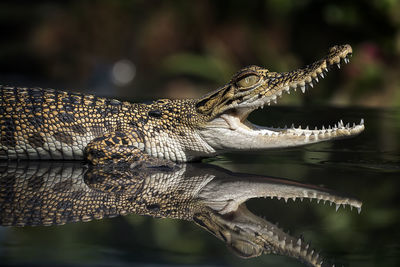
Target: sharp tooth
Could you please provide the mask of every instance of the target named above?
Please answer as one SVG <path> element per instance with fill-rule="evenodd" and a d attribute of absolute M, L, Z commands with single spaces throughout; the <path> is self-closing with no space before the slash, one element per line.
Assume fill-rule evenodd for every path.
<path fill-rule="evenodd" d="M 314 80 L 317 82 L 319 82 L 318 76 L 317 78 L 316 76 Z"/>
<path fill-rule="evenodd" d="M 337 212 L 340 206 L 340 204 L 336 204 L 336 210 Z"/>
<path fill-rule="evenodd" d="M 305 92 L 305 86 L 303 85 L 301 85 L 301 90 L 304 94 Z"/>
<path fill-rule="evenodd" d="M 323 79 L 324 77 L 324 75 L 322 71 L 320 74 L 320 75 Z"/>
<path fill-rule="evenodd" d="M 349 128 L 350 126 L 350 124 L 348 122 L 346 125 L 346 128 Z"/>
<path fill-rule="evenodd" d="M 360 125 L 363 125 L 364 123 L 364 119 L 362 118 L 360 122 Z"/>
<path fill-rule="evenodd" d="M 328 72 L 328 68 L 324 67 L 326 68 L 324 68 L 325 72 Z"/>
<path fill-rule="evenodd" d="M 309 126 L 307 125 L 305 129 L 305 130 L 309 130 Z"/>
<path fill-rule="evenodd" d="M 361 211 L 361 207 L 359 207 L 358 209 L 357 207 L 358 213 L 359 215 Z"/>
<path fill-rule="evenodd" d="M 274 100 L 273 98 L 274 104 L 277 104 L 277 99 L 275 98 Z"/>
<path fill-rule="evenodd" d="M 313 83 L 311 82 L 309 84 L 313 89 Z"/>
<path fill-rule="evenodd" d="M 324 124 L 322 127 L 322 130 L 325 130 Z"/>
<path fill-rule="evenodd" d="M 340 70 L 340 63 L 337 63 L 337 66 Z"/>

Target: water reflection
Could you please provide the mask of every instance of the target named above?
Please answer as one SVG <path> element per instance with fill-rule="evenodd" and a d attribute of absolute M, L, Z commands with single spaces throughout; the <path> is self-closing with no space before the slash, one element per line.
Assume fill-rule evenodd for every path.
<path fill-rule="evenodd" d="M 321 266 L 323 260 L 307 243 L 286 233 L 273 224 L 262 218 L 255 215 L 246 208 L 245 202 L 249 199 L 263 197 L 291 199 L 293 200 L 307 198 L 335 204 L 337 210 L 342 204 L 361 209 L 361 202 L 351 197 L 322 188 L 282 179 L 231 172 L 215 166 L 206 164 L 189 164 L 157 167 L 139 166 L 133 169 L 115 168 L 94 168 L 78 162 L 27 162 L 1 162 L 0 178 L 0 225 L 8 226 L 54 225 L 80 221 L 86 221 L 135 213 L 155 217 L 172 218 L 193 221 L 223 241 L 236 255 L 247 258 L 272 253 L 296 258 L 312 266 Z"/>

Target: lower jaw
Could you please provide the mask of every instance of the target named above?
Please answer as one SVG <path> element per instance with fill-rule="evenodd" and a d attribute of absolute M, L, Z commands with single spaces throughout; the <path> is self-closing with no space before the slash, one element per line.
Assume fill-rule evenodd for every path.
<path fill-rule="evenodd" d="M 301 146 L 320 142 L 352 137 L 361 133 L 364 129 L 363 122 L 357 125 L 350 126 L 346 126 L 340 121 L 338 125 L 325 129 L 321 129 L 309 130 L 307 126 L 305 129 L 300 128 L 281 128 L 263 127 L 255 125 L 246 120 L 241 123 L 238 117 L 230 117 L 220 121 L 219 127 L 215 125 L 217 127 L 207 129 L 201 133 L 206 142 L 218 152 L 235 151 L 241 151 L 264 150 L 280 148 Z M 228 123 L 223 128 L 221 124 L 224 121 Z"/>

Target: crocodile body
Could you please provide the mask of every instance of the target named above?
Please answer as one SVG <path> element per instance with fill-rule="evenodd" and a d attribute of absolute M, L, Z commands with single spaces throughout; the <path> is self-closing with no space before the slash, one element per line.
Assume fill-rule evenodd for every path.
<path fill-rule="evenodd" d="M 194 116 L 194 100 L 159 100 L 149 104 L 136 104 L 82 94 L 62 92 L 49 89 L 32 89 L 1 87 L 1 113 L 0 117 L 2 126 L 1 145 L 1 157 L 25 159 L 83 159 L 85 150 L 89 143 L 95 144 L 90 151 L 95 155 L 120 152 L 124 153 L 123 146 L 130 156 L 129 151 L 137 149 L 144 151 L 149 155 L 179 162 L 187 161 L 192 158 L 182 151 L 194 150 L 192 157 L 199 155 L 206 155 L 211 149 L 203 150 L 203 146 L 194 147 L 203 141 L 191 130 L 195 120 L 200 120 L 201 116 Z M 122 146 L 112 151 L 118 145 Z"/>
<path fill-rule="evenodd" d="M 247 121 L 247 116 L 254 110 L 272 104 L 283 94 L 299 88 L 304 92 L 306 87 L 310 87 L 333 66 L 339 65 L 342 60 L 347 63 L 353 49 L 348 45 L 332 47 L 324 58 L 297 70 L 283 73 L 271 72 L 263 67 L 251 66 L 240 70 L 227 84 L 199 99 L 173 100 L 161 99 L 149 104 L 135 104 L 88 95 L 63 92 L 47 89 L 0 87 L 0 159 L 87 159 L 95 165 L 100 164 L 127 162 L 134 165 L 141 162 L 150 162 L 158 159 L 176 162 L 186 162 L 230 151 L 262 150 L 303 145 L 340 138 L 350 137 L 358 134 L 364 130 L 363 120 L 360 124 L 345 125 L 341 122 L 333 127 L 312 130 L 297 128 L 277 128 L 256 126 Z"/>
<path fill-rule="evenodd" d="M 323 260 L 304 240 L 293 237 L 270 222 L 253 214 L 246 208 L 245 203 L 248 199 L 266 197 L 282 199 L 303 200 L 303 198 L 336 204 L 337 209 L 342 205 L 356 208 L 360 211 L 362 203 L 357 199 L 319 187 L 288 180 L 247 174 L 233 173 L 215 166 L 204 164 L 175 164 L 168 166 L 141 165 L 134 168 L 114 168 L 89 166 L 80 162 L 14 161 L 1 161 L 0 168 L 0 225 L 7 226 L 56 225 L 72 222 L 85 221 L 135 213 L 154 217 L 171 218 L 192 221 L 214 235 L 240 256 L 247 258 L 272 253 L 296 258 L 312 266 L 321 266 Z"/>

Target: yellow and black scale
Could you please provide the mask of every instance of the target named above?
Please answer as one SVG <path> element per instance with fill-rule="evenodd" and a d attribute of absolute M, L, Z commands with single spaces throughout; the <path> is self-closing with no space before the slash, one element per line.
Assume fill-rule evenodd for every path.
<path fill-rule="evenodd" d="M 63 92 L 50 89 L 30 88 L 17 88 L 0 86 L 0 123 L 1 127 L 0 150 L 0 159 L 84 159 L 85 157 L 95 164 L 101 164 L 109 162 L 118 162 L 121 158 L 125 161 L 132 161 L 148 160 L 153 157 L 176 161 L 186 161 L 184 152 L 177 154 L 176 151 L 185 151 L 186 146 L 192 150 L 196 149 L 194 145 L 198 140 L 192 140 L 195 136 L 187 134 L 194 124 L 198 124 L 202 116 L 193 116 L 195 107 L 195 100 L 172 100 L 162 99 L 146 104 L 123 102 L 113 99 L 108 99 L 84 94 Z M 179 142 L 173 141 L 179 138 Z"/>

